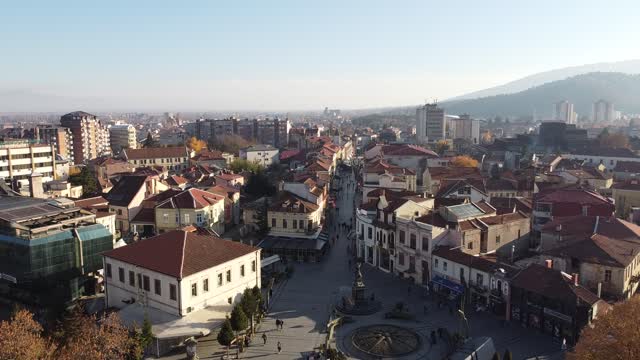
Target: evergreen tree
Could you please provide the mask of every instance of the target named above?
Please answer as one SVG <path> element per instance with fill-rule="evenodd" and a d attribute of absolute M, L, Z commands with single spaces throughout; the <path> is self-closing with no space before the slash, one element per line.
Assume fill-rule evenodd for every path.
<path fill-rule="evenodd" d="M 242 308 L 240 304 L 236 304 L 232 310 L 230 320 L 232 329 L 237 332 L 243 331 L 247 329 L 248 325 L 248 319 Z"/>
<path fill-rule="evenodd" d="M 256 211 L 256 223 L 258 227 L 258 233 L 262 235 L 266 235 L 269 231 L 268 216 L 268 199 L 264 197 L 264 201 Z"/>
<path fill-rule="evenodd" d="M 226 346 L 227 350 L 227 359 L 228 355 L 229 347 L 234 339 L 234 335 L 231 323 L 228 316 L 222 325 L 222 326 L 217 336 L 217 340 L 220 345 Z"/>
<path fill-rule="evenodd" d="M 147 313 L 146 315 L 145 313 L 140 336 L 140 344 L 143 349 L 144 349 L 152 343 L 153 339 L 152 325 L 151 324 L 148 318 Z"/>

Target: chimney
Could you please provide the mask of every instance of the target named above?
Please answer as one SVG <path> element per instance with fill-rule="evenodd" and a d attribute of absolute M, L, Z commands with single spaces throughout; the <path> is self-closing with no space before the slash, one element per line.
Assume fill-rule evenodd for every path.
<path fill-rule="evenodd" d="M 31 197 L 36 198 L 44 198 L 44 194 L 42 180 L 42 174 L 35 172 L 33 172 L 30 177 L 29 180 L 29 189 Z"/>
<path fill-rule="evenodd" d="M 577 273 L 573 273 L 572 276 L 572 278 L 574 286 L 579 286 L 579 274 Z"/>
<path fill-rule="evenodd" d="M 552 259 L 549 259 L 545 260 L 545 263 L 547 268 L 552 269 L 553 267 L 553 261 Z"/>

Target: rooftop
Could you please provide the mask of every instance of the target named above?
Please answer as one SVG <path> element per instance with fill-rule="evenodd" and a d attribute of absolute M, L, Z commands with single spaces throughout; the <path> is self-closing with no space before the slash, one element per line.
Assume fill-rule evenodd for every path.
<path fill-rule="evenodd" d="M 128 175 L 130 176 L 123 176 L 113 188 L 107 193 L 106 198 L 109 202 L 110 205 L 121 206 L 128 206 L 136 195 L 141 189 L 145 185 L 146 177 L 144 176 Z"/>
<path fill-rule="evenodd" d="M 212 236 L 203 236 L 179 230 L 175 230 L 159 235 L 119 248 L 106 252 L 104 256 L 118 260 L 180 279 L 199 272 L 225 263 L 258 250 L 257 248 L 237 242 L 229 241 Z"/>
<path fill-rule="evenodd" d="M 175 158 L 190 157 L 187 148 L 180 146 L 181 147 L 158 147 L 152 148 L 130 149 L 124 149 L 123 153 L 126 159 L 131 160 L 145 159 L 156 158 Z"/>

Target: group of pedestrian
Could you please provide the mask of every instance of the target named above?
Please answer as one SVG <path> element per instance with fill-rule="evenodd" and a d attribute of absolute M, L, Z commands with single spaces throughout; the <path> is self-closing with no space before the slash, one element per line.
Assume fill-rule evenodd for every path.
<path fill-rule="evenodd" d="M 283 320 L 277 319 L 276 320 L 276 329 L 279 330 L 283 330 Z"/>

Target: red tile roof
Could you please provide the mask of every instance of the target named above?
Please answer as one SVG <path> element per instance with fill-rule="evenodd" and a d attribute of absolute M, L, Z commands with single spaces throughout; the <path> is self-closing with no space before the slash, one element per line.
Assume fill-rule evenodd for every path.
<path fill-rule="evenodd" d="M 258 248 L 240 243 L 221 239 L 214 236 L 203 236 L 179 230 L 175 230 L 106 252 L 103 256 L 118 260 L 180 279 L 225 263 L 259 250 Z"/>
<path fill-rule="evenodd" d="M 215 150 L 203 150 L 192 158 L 192 160 L 197 161 L 221 160 L 225 160 L 226 159 L 222 156 L 222 152 Z"/>
<path fill-rule="evenodd" d="M 563 301 L 570 301 L 577 298 L 590 305 L 600 300 L 597 296 L 581 286 L 575 286 L 572 281 L 557 270 L 551 269 L 541 265 L 533 264 L 528 267 L 517 274 L 510 285 L 516 287 L 553 299 L 557 299 Z"/>
<path fill-rule="evenodd" d="M 214 177 L 219 178 L 228 181 L 242 178 L 244 177 L 238 174 L 223 173 L 218 175 L 217 175 Z"/>
<path fill-rule="evenodd" d="M 221 201 L 226 197 L 199 189 L 192 188 L 183 191 L 176 195 L 175 195 L 159 204 L 157 208 L 168 208 L 191 209 L 201 209 Z"/>
<path fill-rule="evenodd" d="M 439 155 L 433 151 L 417 145 L 409 144 L 392 144 L 390 145 L 383 145 L 382 150 L 383 155 L 396 156 L 425 156 L 435 158 Z"/>
<path fill-rule="evenodd" d="M 554 203 L 558 202 L 579 203 L 583 205 L 591 204 L 595 205 L 604 204 L 610 204 L 611 203 L 608 199 L 593 191 L 582 189 L 560 189 L 556 190 L 552 190 L 548 192 L 540 192 L 536 198 L 536 201 L 545 203 L 550 202 Z"/>
<path fill-rule="evenodd" d="M 124 149 L 123 152 L 126 159 L 131 160 L 145 159 L 160 158 L 176 158 L 189 157 L 188 151 L 186 147 L 158 147 L 154 148 L 130 149 Z"/>
<path fill-rule="evenodd" d="M 637 173 L 640 173 L 640 162 L 636 161 L 618 161 L 614 169 L 614 172 Z"/>
<path fill-rule="evenodd" d="M 189 181 L 183 177 L 178 175 L 172 175 L 166 180 L 169 185 L 176 186 L 187 184 Z"/>

